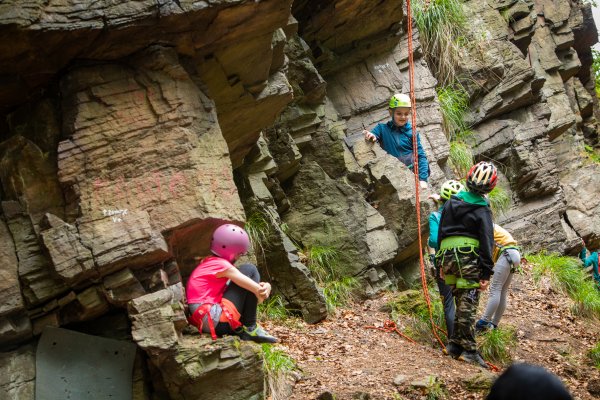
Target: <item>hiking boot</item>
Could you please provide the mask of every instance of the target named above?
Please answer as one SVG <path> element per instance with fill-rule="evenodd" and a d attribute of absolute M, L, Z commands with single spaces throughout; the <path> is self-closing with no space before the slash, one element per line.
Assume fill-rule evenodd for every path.
<path fill-rule="evenodd" d="M 451 356 L 452 358 L 456 359 L 460 356 L 463 351 L 463 349 L 460 345 L 450 342 L 443 351 L 444 354 L 447 355 Z"/>
<path fill-rule="evenodd" d="M 269 334 L 260 326 L 256 325 L 254 329 L 250 330 L 250 329 L 244 326 L 234 333 L 240 337 L 241 340 L 248 341 L 253 341 L 259 343 L 277 343 L 278 339 L 274 337 Z"/>
<path fill-rule="evenodd" d="M 493 324 L 490 322 L 481 319 L 477 321 L 475 325 L 475 329 L 476 333 L 482 333 L 490 329 L 493 329 Z"/>
<path fill-rule="evenodd" d="M 464 351 L 458 358 L 459 360 L 467 362 L 473 364 L 477 365 L 485 369 L 489 369 L 489 367 L 478 352 L 476 351 Z"/>

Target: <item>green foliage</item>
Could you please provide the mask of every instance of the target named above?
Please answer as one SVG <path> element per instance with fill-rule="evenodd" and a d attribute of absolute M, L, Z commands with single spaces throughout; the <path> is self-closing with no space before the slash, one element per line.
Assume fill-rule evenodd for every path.
<path fill-rule="evenodd" d="M 436 339 L 432 331 L 427 304 L 420 290 L 413 289 L 400 292 L 395 299 L 389 302 L 388 305 L 391 309 L 391 316 L 394 321 L 398 321 L 400 317 L 405 324 L 404 333 L 417 341 L 427 344 L 435 345 Z M 443 307 L 439 293 L 436 288 L 432 285 L 429 289 L 432 306 L 432 311 L 434 323 L 441 328 L 445 328 L 445 321 Z M 443 334 L 439 337 L 444 340 Z"/>
<path fill-rule="evenodd" d="M 445 85 L 455 80 L 460 59 L 461 48 L 466 34 L 466 17 L 460 0 L 413 0 L 412 5 L 413 16 L 420 35 L 420 40 L 429 65 L 441 85 Z"/>
<path fill-rule="evenodd" d="M 600 155 L 595 151 L 593 147 L 588 145 L 584 145 L 584 151 L 586 156 L 591 160 L 596 163 L 599 163 L 600 165 Z"/>
<path fill-rule="evenodd" d="M 276 295 L 270 297 L 262 303 L 258 305 L 259 320 L 265 320 L 265 319 L 277 321 L 283 321 L 293 316 L 289 310 L 287 310 L 281 297 Z"/>
<path fill-rule="evenodd" d="M 428 400 L 439 400 L 448 398 L 449 394 L 445 387 L 444 383 L 439 379 L 433 376 L 429 376 L 427 380 L 426 396 L 425 399 Z"/>
<path fill-rule="evenodd" d="M 352 292 L 360 286 L 357 279 L 353 277 L 341 277 L 338 271 L 339 259 L 339 252 L 336 248 L 329 246 L 315 245 L 309 247 L 301 252 L 301 259 L 307 266 L 323 290 L 328 312 L 334 312 L 337 307 L 345 305 L 352 297 Z"/>
<path fill-rule="evenodd" d="M 273 400 L 283 400 L 285 397 L 279 393 L 284 393 L 285 381 L 285 377 L 290 373 L 298 369 L 296 362 L 287 354 L 283 351 L 276 348 L 270 344 L 262 344 L 263 362 L 263 369 L 265 373 L 266 385 Z"/>
<path fill-rule="evenodd" d="M 468 145 L 461 141 L 456 140 L 450 142 L 449 161 L 453 170 L 457 176 L 464 177 L 474 162 L 472 153 L 471 149 Z"/>
<path fill-rule="evenodd" d="M 511 199 L 507 191 L 500 186 L 496 186 L 488 195 L 488 198 L 490 202 L 490 206 L 495 215 L 504 214 L 510 207 Z"/>
<path fill-rule="evenodd" d="M 599 342 L 587 352 L 588 357 L 592 362 L 594 366 L 598 369 L 600 369 L 600 342 Z"/>
<path fill-rule="evenodd" d="M 592 49 L 592 58 L 593 56 L 592 70 L 594 74 L 595 82 L 595 89 L 597 97 L 600 97 L 600 51 L 595 49 Z"/>
<path fill-rule="evenodd" d="M 444 128 L 448 136 L 448 140 L 454 140 L 462 132 L 464 133 L 469 132 L 465 124 L 464 119 L 465 115 L 469 108 L 469 97 L 465 89 L 459 85 L 454 84 L 439 87 L 436 89 L 444 123 Z"/>
<path fill-rule="evenodd" d="M 328 312 L 334 312 L 336 308 L 345 305 L 351 300 L 353 291 L 359 287 L 359 284 L 356 278 L 352 277 L 344 277 L 337 280 L 332 280 L 324 283 L 323 290 L 324 295 Z"/>
<path fill-rule="evenodd" d="M 260 212 L 253 212 L 247 220 L 244 227 L 245 230 L 248 234 L 256 252 L 263 251 L 268 244 L 268 238 L 271 231 L 271 222 L 267 216 Z"/>
<path fill-rule="evenodd" d="M 534 264 L 533 271 L 534 280 L 538 283 L 543 275 L 549 276 L 553 284 L 557 289 L 562 290 L 575 302 L 572 311 L 574 314 L 589 317 L 600 317 L 600 293 L 589 275 L 582 267 L 580 262 L 577 258 L 542 252 L 534 255 L 529 255 L 526 257 L 530 262 Z"/>
<path fill-rule="evenodd" d="M 517 343 L 516 331 L 514 327 L 510 326 L 501 326 L 495 329 L 491 329 L 482 334 L 478 346 L 480 352 L 483 358 L 486 360 L 496 363 L 508 364 L 512 359 L 511 352 L 516 349 Z"/>
<path fill-rule="evenodd" d="M 315 278 L 321 283 L 333 280 L 336 278 L 337 273 L 336 273 L 339 262 L 339 251 L 333 247 L 329 246 L 314 245 L 309 247 L 303 252 L 306 257 L 306 264 L 309 269 Z"/>

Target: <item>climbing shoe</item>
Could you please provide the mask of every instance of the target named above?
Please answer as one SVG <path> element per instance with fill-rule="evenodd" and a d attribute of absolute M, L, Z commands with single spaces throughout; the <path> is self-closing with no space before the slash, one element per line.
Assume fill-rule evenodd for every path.
<path fill-rule="evenodd" d="M 452 358 L 456 359 L 460 356 L 463 351 L 463 347 L 459 345 L 451 342 L 450 341 L 443 351 L 444 354 L 447 355 L 451 356 Z"/>
<path fill-rule="evenodd" d="M 478 352 L 476 351 L 464 351 L 458 358 L 459 360 L 467 362 L 473 364 L 477 365 L 485 369 L 489 369 L 489 367 Z"/>
<path fill-rule="evenodd" d="M 240 338 L 241 340 L 248 341 L 253 341 L 259 343 L 276 343 L 279 341 L 274 337 L 269 334 L 260 326 L 256 325 L 256 327 L 252 330 L 244 326 L 238 330 L 234 331 Z"/>
<path fill-rule="evenodd" d="M 475 329 L 476 333 L 482 333 L 490 329 L 494 329 L 494 325 L 490 322 L 481 319 L 477 321 L 475 325 Z"/>

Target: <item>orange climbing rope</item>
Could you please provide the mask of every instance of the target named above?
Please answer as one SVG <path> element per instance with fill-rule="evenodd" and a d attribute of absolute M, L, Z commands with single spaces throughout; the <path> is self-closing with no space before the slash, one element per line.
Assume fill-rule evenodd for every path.
<path fill-rule="evenodd" d="M 418 231 L 419 257 L 421 280 L 423 292 L 427 305 L 432 328 L 432 332 L 444 350 L 445 346 L 436 332 L 445 332 L 441 328 L 436 325 L 433 319 L 432 307 L 427 284 L 422 248 L 423 249 L 421 229 L 420 192 L 418 154 L 418 144 L 416 128 L 416 105 L 414 89 L 414 73 L 412 19 L 411 0 L 406 0 L 407 6 L 408 42 L 408 52 L 410 97 L 412 106 L 411 113 L 411 119 L 413 143 L 413 166 L 415 182 L 417 227 Z M 498 372 L 499 368 L 490 362 L 485 361 L 492 371 Z"/>
<path fill-rule="evenodd" d="M 385 320 L 383 327 L 369 326 L 365 326 L 365 328 L 369 329 L 373 329 L 380 330 L 386 332 L 395 332 L 402 337 L 410 342 L 414 344 L 416 344 L 416 342 L 412 339 L 400 331 L 394 321 L 389 320 Z"/>
<path fill-rule="evenodd" d="M 425 299 L 427 304 L 432 332 L 439 343 L 445 350 L 445 345 L 438 335 L 437 331 L 444 331 L 436 325 L 433 319 L 432 305 L 428 290 L 422 249 L 423 249 L 421 229 L 420 194 L 418 148 L 416 125 L 416 105 L 414 87 L 414 70 L 413 47 L 412 16 L 411 5 L 411 1 L 407 0 L 408 49 L 408 53 L 410 97 L 412 106 L 411 111 L 411 118 L 413 145 L 413 165 L 415 182 L 416 204 L 416 213 L 417 221 L 420 271 L 422 287 Z"/>

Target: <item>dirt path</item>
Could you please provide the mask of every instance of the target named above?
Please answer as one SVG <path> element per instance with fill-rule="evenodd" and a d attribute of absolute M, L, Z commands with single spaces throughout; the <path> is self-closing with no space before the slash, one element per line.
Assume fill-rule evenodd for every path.
<path fill-rule="evenodd" d="M 488 392 L 484 389 L 477 390 L 467 387 L 487 378 L 480 368 L 444 356 L 438 348 L 420 344 L 413 344 L 397 335 L 364 328 L 369 325 L 380 325 L 390 316 L 380 309 L 394 294 L 388 293 L 378 298 L 355 304 L 351 307 L 338 310 L 335 316 L 319 324 L 309 325 L 299 322 L 284 325 L 266 324 L 269 329 L 283 341 L 279 346 L 294 358 L 302 370 L 301 377 L 294 388 L 291 400 L 317 399 L 321 394 L 327 400 L 326 392 L 334 394 L 336 399 L 424 399 L 419 383 L 431 382 L 431 375 L 444 384 L 451 399 L 483 399 Z M 598 321 L 574 318 L 570 311 L 571 302 L 566 297 L 551 290 L 548 282 L 543 280 L 539 285 L 535 285 L 529 274 L 515 276 L 508 306 L 502 324 L 513 325 L 517 330 L 518 346 L 513 353 L 513 359 L 541 365 L 560 376 L 577 399 L 595 399 L 586 388 L 589 379 L 600 379 L 600 371 L 590 366 L 585 354 L 600 338 Z M 485 305 L 486 298 L 481 300 L 480 309 Z M 430 385 L 435 391 L 440 385 Z"/>

